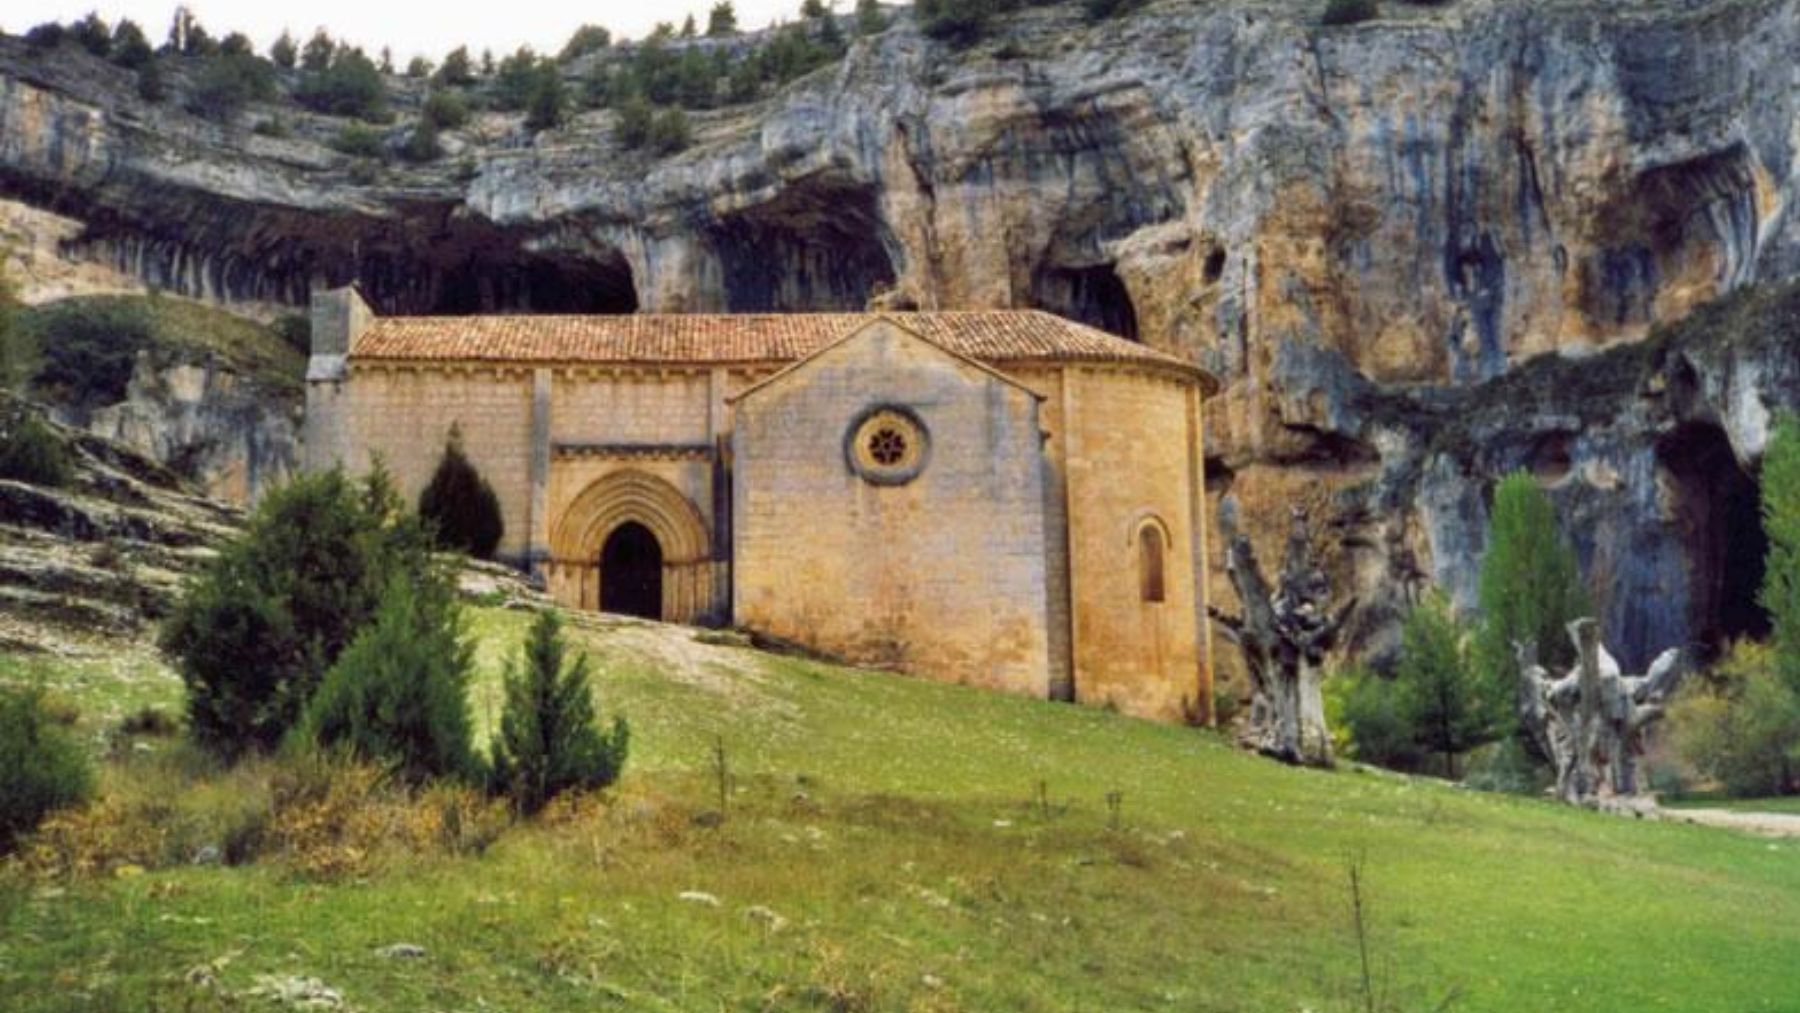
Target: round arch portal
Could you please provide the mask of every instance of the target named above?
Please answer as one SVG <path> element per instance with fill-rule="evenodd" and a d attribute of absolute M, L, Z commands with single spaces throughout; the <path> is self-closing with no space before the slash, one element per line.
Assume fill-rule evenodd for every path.
<path fill-rule="evenodd" d="M 551 593 L 565 605 L 587 609 L 614 611 L 632 587 L 629 613 L 680 623 L 693 623 L 715 612 L 712 552 L 707 528 L 697 507 L 670 483 L 646 472 L 628 469 L 609 474 L 591 483 L 556 520 L 551 530 L 549 574 Z M 614 565 L 641 571 L 647 565 L 660 566 L 660 573 L 606 574 L 609 554 Z M 661 598 L 659 606 L 639 600 L 646 593 Z"/>

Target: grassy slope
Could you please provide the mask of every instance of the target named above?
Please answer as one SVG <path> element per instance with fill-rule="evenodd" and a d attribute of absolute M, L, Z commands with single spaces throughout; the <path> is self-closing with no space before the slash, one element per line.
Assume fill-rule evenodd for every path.
<path fill-rule="evenodd" d="M 234 371 L 253 378 L 282 393 L 300 394 L 306 356 L 282 340 L 271 328 L 206 304 L 174 296 L 103 295 L 73 297 L 26 309 L 20 315 L 23 335 L 30 341 L 46 317 L 73 307 L 120 307 L 140 309 L 148 317 L 160 362 L 196 362 L 215 359 Z M 28 361 L 42 353 L 26 350 Z"/>
<path fill-rule="evenodd" d="M 175 870 L 0 901 L 0 991 L 20 1010 L 139 1008 L 152 996 L 177 1009 L 187 968 L 223 958 L 223 982 L 240 989 L 261 973 L 314 975 L 340 989 L 362 1011 L 453 1009 L 1349 1009 L 1356 962 L 1346 914 L 1345 857 L 1365 855 L 1378 975 L 1405 1009 L 1425 1009 L 1456 988 L 1456 1010 L 1800 1009 L 1800 848 L 1710 829 L 1639 823 L 1369 774 L 1299 772 L 1235 753 L 1207 735 L 1081 710 L 720 648 L 651 649 L 629 632 L 582 631 L 602 672 L 603 707 L 625 709 L 637 733 L 633 768 L 609 809 L 555 825 L 513 831 L 485 857 L 399 859 L 362 883 L 305 884 L 276 868 Z M 524 633 L 522 615 L 479 613 L 484 675 L 476 694 L 478 720 L 491 723 L 499 659 Z M 723 830 L 692 824 L 714 790 L 704 770 L 713 736 L 722 736 L 740 784 Z M 95 665 L 70 692 L 90 704 L 105 698 L 108 670 Z M 426 960 L 397 962 L 372 951 L 400 940 L 426 946 Z M 769 907 L 791 923 L 773 933 L 744 911 Z M 1109 831 L 1106 793 L 1122 792 L 1121 831 Z M 1056 812 L 1045 816 L 1027 803 L 1042 780 Z M 677 898 L 688 889 L 716 894 L 718 908 Z M 47 673 L 62 682 L 88 666 L 57 662 Z M 141 681 L 142 665 L 111 663 Z"/>

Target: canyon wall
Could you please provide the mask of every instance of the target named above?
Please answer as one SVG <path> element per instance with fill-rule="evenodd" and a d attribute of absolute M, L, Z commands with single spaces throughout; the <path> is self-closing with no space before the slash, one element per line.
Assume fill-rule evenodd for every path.
<path fill-rule="evenodd" d="M 1026 11 L 972 50 L 928 41 L 905 18 L 767 102 L 695 116 L 695 145 L 664 160 L 621 150 L 604 109 L 537 136 L 493 114 L 447 139 L 448 157 L 430 166 L 371 169 L 324 146 L 335 126 L 285 106 L 286 138 L 218 126 L 136 98 L 129 75 L 70 52 L 32 57 L 17 39 L 0 40 L 0 194 L 83 222 L 63 255 L 107 263 L 150 284 L 223 303 L 302 304 L 313 286 L 357 281 L 384 312 L 802 310 L 884 305 L 935 308 L 1041 306 L 1187 356 L 1216 372 L 1227 386 L 1209 408 L 1211 485 L 1242 500 L 1248 529 L 1273 554 L 1286 502 L 1313 504 L 1325 519 L 1334 567 L 1365 603 L 1356 642 L 1381 653 L 1413 588 L 1429 579 L 1470 605 L 1488 490 L 1501 470 L 1524 465 L 1541 475 L 1602 588 L 1608 636 L 1629 663 L 1668 643 L 1730 632 L 1740 547 L 1716 531 L 1749 489 L 1768 413 L 1786 402 L 1791 344 L 1760 345 L 1754 361 L 1690 347 L 1672 363 L 1602 369 L 1663 324 L 1732 289 L 1796 274 L 1794 0 L 1590 4 L 1463 0 L 1439 8 L 1388 4 L 1375 22 L 1322 29 L 1314 3 L 1157 1 L 1127 17 L 1089 26 L 1074 3 Z M 420 95 L 396 83 L 403 120 Z M 1695 489 L 1721 483 L 1734 492 L 1716 503 Z"/>

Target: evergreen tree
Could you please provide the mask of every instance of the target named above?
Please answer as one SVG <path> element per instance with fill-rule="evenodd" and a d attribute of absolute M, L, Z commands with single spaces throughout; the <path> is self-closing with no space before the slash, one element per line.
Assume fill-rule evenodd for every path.
<path fill-rule="evenodd" d="M 634 95 L 623 102 L 619 107 L 617 121 L 614 128 L 615 140 L 626 150 L 641 148 L 648 143 L 651 129 L 655 116 L 654 108 L 642 96 Z"/>
<path fill-rule="evenodd" d="M 1761 499 L 1763 522 L 1769 545 L 1765 559 L 1764 581 L 1758 600 L 1771 619 L 1775 671 L 1792 692 L 1800 696 L 1800 421 L 1789 414 L 1778 419 L 1764 453 L 1761 480 Z"/>
<path fill-rule="evenodd" d="M 67 31 L 59 22 L 46 22 L 34 26 L 26 32 L 24 38 L 27 45 L 34 53 L 42 53 L 58 48 L 68 37 Z"/>
<path fill-rule="evenodd" d="M 277 67 L 283 70 L 292 70 L 296 67 L 298 60 L 298 47 L 291 34 L 285 28 L 281 34 L 270 47 L 269 58 Z"/>
<path fill-rule="evenodd" d="M 394 580 L 423 580 L 429 565 L 427 542 L 417 520 L 406 518 L 387 474 L 379 468 L 358 485 L 336 471 L 297 478 L 264 498 L 240 536 L 225 545 L 184 592 L 161 631 L 160 644 L 187 686 L 189 728 L 199 743 L 227 757 L 274 747 L 295 726 L 326 672 L 372 616 L 384 589 Z"/>
<path fill-rule="evenodd" d="M 384 46 L 380 51 L 377 68 L 383 75 L 393 75 L 395 72 L 391 48 Z"/>
<path fill-rule="evenodd" d="M 590 53 L 606 49 L 612 44 L 611 32 L 605 27 L 583 23 L 571 36 L 558 56 L 559 62 L 568 62 Z"/>
<path fill-rule="evenodd" d="M 373 61 L 361 49 L 347 48 L 337 50 L 326 69 L 307 72 L 294 91 L 295 100 L 315 111 L 329 115 L 355 117 L 376 123 L 387 117 L 387 94 L 385 80 Z"/>
<path fill-rule="evenodd" d="M 321 73 L 329 68 L 336 54 L 337 48 L 330 36 L 323 28 L 318 28 L 306 44 L 300 59 L 301 69 L 314 73 Z"/>
<path fill-rule="evenodd" d="M 54 723 L 44 707 L 40 690 L 0 686 L 0 856 L 12 850 L 19 837 L 34 830 L 42 819 L 52 811 L 78 803 L 91 794 L 94 782 L 92 767 L 80 742 Z"/>
<path fill-rule="evenodd" d="M 1553 505 L 1529 474 L 1516 472 L 1503 478 L 1496 489 L 1488 527 L 1487 546 L 1479 575 L 1479 600 L 1482 618 L 1474 649 L 1474 663 L 1480 679 L 1496 692 L 1518 686 L 1514 642 L 1534 641 L 1544 663 L 1553 669 L 1572 663 L 1574 654 L 1566 630 L 1567 624 L 1587 612 L 1587 597 L 1581 585 L 1575 555 L 1560 535 Z"/>
<path fill-rule="evenodd" d="M 456 87 L 465 87 L 473 84 L 476 80 L 472 61 L 467 46 L 459 46 L 448 54 L 436 73 L 436 79 L 443 84 Z"/>
<path fill-rule="evenodd" d="M 220 54 L 224 56 L 239 57 L 251 57 L 255 54 L 253 44 L 247 36 L 239 32 L 231 32 L 220 43 Z"/>
<path fill-rule="evenodd" d="M 405 76 L 411 79 L 424 79 L 431 76 L 433 69 L 431 61 L 422 56 L 414 56 L 406 66 Z"/>
<path fill-rule="evenodd" d="M 456 130 L 466 125 L 470 115 L 468 103 L 458 91 L 439 88 L 430 92 L 422 108 L 421 119 L 429 122 L 439 130 Z"/>
<path fill-rule="evenodd" d="M 601 732 L 596 716 L 586 656 L 579 657 L 572 665 L 565 664 L 566 646 L 556 613 L 548 610 L 539 613 L 523 651 L 522 664 L 509 665 L 500 733 L 494 744 L 495 786 L 512 797 L 521 811 L 534 814 L 557 795 L 567 790 L 600 788 L 615 782 L 623 770 L 629 747 L 629 729 L 624 717 L 615 717 L 610 732 Z"/>
<path fill-rule="evenodd" d="M 443 155 L 438 127 L 431 116 L 421 116 L 401 148 L 401 157 L 410 162 L 419 163 L 434 161 Z"/>
<path fill-rule="evenodd" d="M 691 131 L 687 117 L 681 108 L 667 108 L 658 113 L 651 124 L 647 143 L 650 149 L 660 155 L 670 155 L 685 149 L 691 142 Z"/>
<path fill-rule="evenodd" d="M 886 29 L 887 21 L 878 0 L 857 0 L 855 11 L 857 34 L 863 36 L 878 34 Z"/>
<path fill-rule="evenodd" d="M 466 455 L 460 428 L 453 425 L 436 471 L 420 496 L 419 515 L 433 529 L 438 543 L 446 548 L 465 552 L 477 558 L 491 558 L 503 535 L 503 521 L 498 500 L 493 488 L 477 471 Z"/>
<path fill-rule="evenodd" d="M 113 62 L 128 69 L 139 70 L 153 58 L 154 52 L 140 26 L 130 19 L 122 19 L 114 28 L 111 49 Z"/>
<path fill-rule="evenodd" d="M 270 101 L 275 95 L 275 86 L 270 65 L 254 56 L 242 54 L 229 54 L 209 60 L 197 76 L 188 103 L 189 109 L 197 115 L 223 123 L 233 122 L 250 101 Z"/>
<path fill-rule="evenodd" d="M 534 51 L 528 46 L 522 46 L 515 53 L 502 59 L 493 83 L 496 105 L 505 110 L 522 110 L 528 106 L 540 85 L 539 61 Z"/>
<path fill-rule="evenodd" d="M 151 103 L 161 103 L 167 96 L 167 88 L 160 66 L 160 58 L 153 57 L 139 68 L 137 82 L 137 94 L 143 101 Z"/>
<path fill-rule="evenodd" d="M 463 637 L 454 584 L 448 575 L 430 566 L 422 573 L 398 574 L 384 588 L 372 622 L 360 632 L 331 667 L 308 705 L 298 733 L 303 740 L 329 748 L 343 748 L 363 759 L 394 764 L 404 778 L 413 784 L 444 776 L 479 781 L 484 774 L 474 752 L 467 693 L 473 655 L 472 645 Z"/>
<path fill-rule="evenodd" d="M 698 33 L 698 29 L 695 17 L 690 13 L 685 19 L 680 30 L 680 37 L 684 39 L 693 39 L 697 37 Z"/>
<path fill-rule="evenodd" d="M 91 12 L 71 26 L 69 36 L 91 54 L 105 60 L 111 55 L 112 45 L 112 30 L 95 12 Z"/>
<path fill-rule="evenodd" d="M 728 0 L 721 0 L 711 8 L 706 33 L 708 37 L 719 38 L 734 36 L 738 31 L 737 17 L 733 4 Z"/>
<path fill-rule="evenodd" d="M 527 106 L 526 129 L 533 131 L 551 130 L 561 126 L 566 119 L 568 103 L 567 90 L 555 65 L 547 62 L 535 73 L 535 80 Z"/>
<path fill-rule="evenodd" d="M 1472 670 L 1464 653 L 1460 631 L 1443 596 L 1434 594 L 1413 609 L 1405 622 L 1401 655 L 1394 681 L 1402 716 L 1420 750 L 1441 757 L 1444 777 L 1457 778 L 1457 756 L 1498 736 L 1497 725 L 1506 697 L 1497 698 Z"/>

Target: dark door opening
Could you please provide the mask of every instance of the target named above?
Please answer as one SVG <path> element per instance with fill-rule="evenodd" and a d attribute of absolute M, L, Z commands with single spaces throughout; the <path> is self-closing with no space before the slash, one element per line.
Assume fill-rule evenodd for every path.
<path fill-rule="evenodd" d="M 628 522 L 615 529 L 605 542 L 601 556 L 601 595 L 600 606 L 603 611 L 657 620 L 662 618 L 662 583 L 663 555 L 659 542 L 649 529 L 635 522 Z"/>

